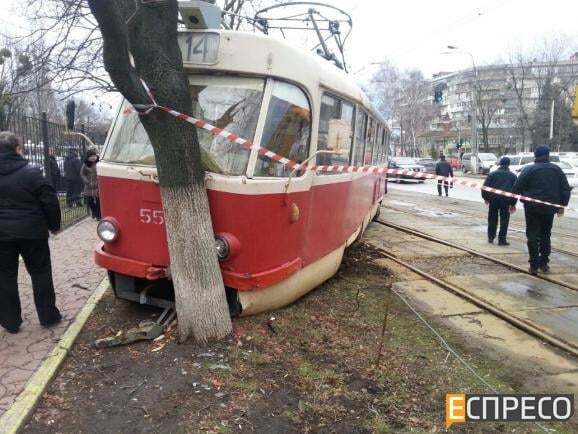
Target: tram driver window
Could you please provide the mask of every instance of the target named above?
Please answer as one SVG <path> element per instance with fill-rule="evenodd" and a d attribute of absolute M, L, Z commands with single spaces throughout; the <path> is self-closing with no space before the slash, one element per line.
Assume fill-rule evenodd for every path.
<path fill-rule="evenodd" d="M 353 104 L 347 102 L 329 95 L 323 95 L 321 104 L 319 124 L 318 151 L 323 150 L 331 151 L 336 153 L 328 154 L 323 153 L 317 155 L 317 165 L 349 165 L 352 142 L 353 136 L 354 108 Z"/>
<path fill-rule="evenodd" d="M 262 136 L 261 145 L 275 153 L 294 161 L 301 163 L 307 158 L 309 147 L 311 127 L 311 111 L 308 99 L 304 92 L 294 85 L 275 80 L 272 95 Z M 259 155 L 255 169 L 255 176 L 272 177 L 288 177 L 293 170 L 264 156 Z"/>

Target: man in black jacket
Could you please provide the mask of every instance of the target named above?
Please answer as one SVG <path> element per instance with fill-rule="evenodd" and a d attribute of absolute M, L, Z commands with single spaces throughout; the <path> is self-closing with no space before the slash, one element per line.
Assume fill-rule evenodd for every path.
<path fill-rule="evenodd" d="M 446 160 L 445 155 L 440 155 L 440 159 L 437 163 L 435 168 L 435 172 L 437 176 L 450 177 L 454 176 L 452 167 Z M 449 190 L 450 182 L 446 180 L 442 181 L 443 180 L 438 180 L 438 186 L 437 184 L 438 194 L 441 198 L 442 194 L 442 183 L 445 190 L 446 196 L 449 196 Z"/>
<path fill-rule="evenodd" d="M 83 188 L 83 182 L 80 173 L 82 167 L 82 163 L 76 150 L 70 149 L 65 157 L 64 166 L 64 177 L 66 188 L 66 201 L 67 207 L 82 206 L 81 196 Z"/>
<path fill-rule="evenodd" d="M 40 169 L 29 166 L 28 161 L 22 157 L 20 142 L 14 134 L 9 132 L 0 132 L 0 323 L 9 333 L 17 333 L 22 322 L 20 301 L 17 281 L 18 277 L 19 257 L 21 255 L 32 280 L 34 299 L 40 323 L 46 327 L 59 322 L 61 318 L 60 312 L 55 305 L 55 293 L 53 284 L 49 246 L 48 242 L 49 232 L 59 231 L 61 223 L 61 214 L 58 199 L 54 188 L 42 175 Z"/>
<path fill-rule="evenodd" d="M 539 145 L 535 151 L 535 163 L 524 168 L 519 176 L 514 188 L 515 193 L 532 198 L 564 206 L 568 205 L 572 190 L 568 183 L 566 176 L 558 165 L 549 162 L 550 148 L 546 145 Z M 522 200 L 525 208 L 527 242 L 530 258 L 530 273 L 536 275 L 539 269 L 544 272 L 549 272 L 549 258 L 551 251 L 551 231 L 555 214 L 564 215 L 564 209 Z"/>
<path fill-rule="evenodd" d="M 482 190 L 482 197 L 489 207 L 488 216 L 488 242 L 493 243 L 496 236 L 499 217 L 500 223 L 500 229 L 498 237 L 498 244 L 504 246 L 510 245 L 507 241 L 507 236 L 510 216 L 510 212 L 514 212 L 517 199 L 511 198 L 484 190 Z M 516 175 L 509 170 L 510 162 L 510 158 L 504 157 L 500 161 L 500 167 L 486 178 L 483 186 L 508 192 L 512 192 L 517 179 Z"/>

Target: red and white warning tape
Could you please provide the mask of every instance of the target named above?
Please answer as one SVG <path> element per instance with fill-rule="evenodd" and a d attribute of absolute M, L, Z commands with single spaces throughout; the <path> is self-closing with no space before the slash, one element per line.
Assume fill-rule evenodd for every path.
<path fill-rule="evenodd" d="M 183 121 L 210 132 L 214 136 L 219 136 L 224 138 L 228 141 L 239 145 L 248 150 L 256 150 L 259 154 L 293 170 L 303 169 L 321 172 L 358 173 L 385 175 L 406 176 L 418 179 L 430 179 L 483 190 L 495 194 L 527 202 L 531 202 L 568 210 L 578 211 L 572 208 L 558 204 L 548 202 L 481 185 L 477 183 L 453 177 L 444 177 L 426 173 L 403 169 L 393 169 L 375 166 L 342 166 L 328 165 L 322 166 L 301 164 L 275 153 L 266 148 L 254 144 L 250 141 L 242 138 L 235 134 L 214 126 L 204 121 L 160 105 L 156 101 L 147 84 L 141 80 L 144 88 L 151 100 L 151 104 L 133 104 L 134 109 L 141 115 L 147 115 L 156 109 L 163 111 Z"/>

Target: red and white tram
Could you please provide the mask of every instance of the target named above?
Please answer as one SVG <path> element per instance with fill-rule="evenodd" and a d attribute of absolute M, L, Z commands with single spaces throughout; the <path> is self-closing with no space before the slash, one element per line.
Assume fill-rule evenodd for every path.
<path fill-rule="evenodd" d="M 317 173 L 311 170 L 294 172 L 278 163 L 203 130 L 198 130 L 206 170 L 206 181 L 218 255 L 232 313 L 247 315 L 281 307 L 294 301 L 334 275 L 340 265 L 345 248 L 357 239 L 377 212 L 386 188 L 385 176 L 360 173 Z M 187 31 L 180 34 L 184 64 L 190 75 L 191 91 L 196 102 L 193 115 L 297 162 L 311 161 L 320 165 L 383 165 L 387 160 L 389 133 L 384 121 L 372 108 L 367 98 L 350 77 L 327 61 L 277 39 L 258 34 L 226 31 Z M 99 235 L 105 240 L 96 250 L 96 263 L 107 269 L 118 297 L 166 307 L 170 294 L 170 263 L 153 151 L 137 115 L 125 101 L 120 108 L 108 137 L 102 160 L 98 167 L 103 223 L 99 227 Z"/>

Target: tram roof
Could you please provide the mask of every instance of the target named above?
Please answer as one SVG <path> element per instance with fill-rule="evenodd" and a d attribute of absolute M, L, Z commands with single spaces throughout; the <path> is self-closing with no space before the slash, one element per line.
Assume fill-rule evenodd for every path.
<path fill-rule="evenodd" d="M 207 32 L 221 34 L 218 60 L 216 64 L 208 65 L 202 65 L 185 62 L 184 66 L 188 70 L 215 70 L 255 75 L 276 77 L 302 85 L 313 92 L 320 86 L 336 94 L 361 104 L 376 118 L 385 124 L 385 120 L 373 107 L 370 101 L 363 91 L 348 74 L 319 56 L 283 40 L 269 36 L 250 32 L 219 30 L 212 30 Z M 186 31 L 183 33 L 192 33 L 195 31 Z"/>

